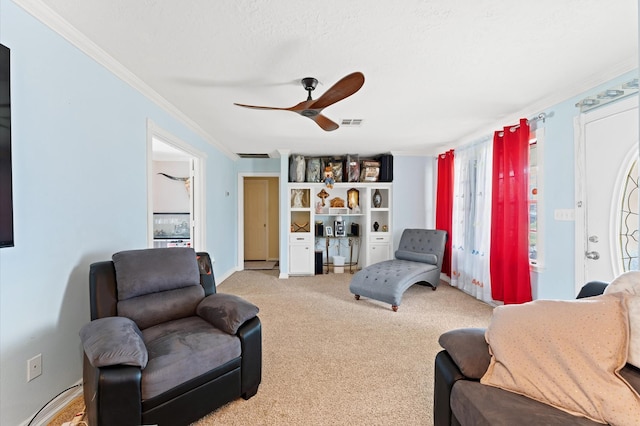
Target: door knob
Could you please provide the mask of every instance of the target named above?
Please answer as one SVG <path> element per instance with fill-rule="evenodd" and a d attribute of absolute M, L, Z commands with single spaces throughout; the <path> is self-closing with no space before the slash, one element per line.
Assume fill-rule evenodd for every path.
<path fill-rule="evenodd" d="M 588 259 L 594 260 L 598 260 L 600 257 L 600 256 L 599 252 L 595 251 L 589 251 L 591 252 L 586 252 L 585 255 Z"/>

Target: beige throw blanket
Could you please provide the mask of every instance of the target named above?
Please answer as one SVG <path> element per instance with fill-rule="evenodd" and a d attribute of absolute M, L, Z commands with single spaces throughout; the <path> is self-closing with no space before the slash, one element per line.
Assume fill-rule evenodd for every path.
<path fill-rule="evenodd" d="M 505 389 L 556 407 L 572 414 L 589 418 L 597 422 L 615 425 L 637 425 L 640 418 L 640 396 L 618 373 L 626 364 L 629 335 L 627 296 L 619 293 L 572 301 L 539 300 L 519 305 L 497 306 L 485 335 L 492 355 L 490 366 L 482 378 L 481 383 Z"/>

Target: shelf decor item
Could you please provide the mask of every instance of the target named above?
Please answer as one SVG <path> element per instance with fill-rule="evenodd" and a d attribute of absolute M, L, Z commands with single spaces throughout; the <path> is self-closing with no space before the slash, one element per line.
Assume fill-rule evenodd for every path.
<path fill-rule="evenodd" d="M 353 210 L 354 209 L 359 206 L 359 190 L 355 189 L 356 188 L 352 188 L 347 191 L 347 204 L 349 208 Z"/>
<path fill-rule="evenodd" d="M 382 196 L 379 190 L 380 189 L 376 189 L 372 197 L 372 203 L 374 208 L 380 208 L 382 204 Z"/>
<path fill-rule="evenodd" d="M 307 194 L 304 189 L 291 189 L 291 208 L 301 208 L 308 207 L 308 201 L 306 195 Z"/>
<path fill-rule="evenodd" d="M 328 196 L 329 198 L 329 193 L 323 188 L 317 195 L 322 201 L 322 207 L 326 206 L 325 205 L 325 200 Z"/>
<path fill-rule="evenodd" d="M 289 178 L 289 182 L 304 182 L 305 180 L 306 168 L 305 157 L 301 155 L 294 155 L 290 157 Z"/>
<path fill-rule="evenodd" d="M 373 227 L 374 231 L 377 232 L 379 228 L 379 224 L 376 220 L 376 222 L 374 222 Z"/>
<path fill-rule="evenodd" d="M 358 155 L 346 155 L 345 166 L 347 170 L 347 179 L 344 181 L 351 182 L 358 182 L 360 178 L 360 164 Z"/>
<path fill-rule="evenodd" d="M 306 181 L 309 182 L 320 182 L 322 174 L 321 171 L 321 163 L 320 158 L 311 158 L 307 160 Z"/>
<path fill-rule="evenodd" d="M 374 182 L 378 181 L 379 174 L 380 170 L 380 161 L 362 160 L 361 175 L 360 181 L 365 182 Z"/>

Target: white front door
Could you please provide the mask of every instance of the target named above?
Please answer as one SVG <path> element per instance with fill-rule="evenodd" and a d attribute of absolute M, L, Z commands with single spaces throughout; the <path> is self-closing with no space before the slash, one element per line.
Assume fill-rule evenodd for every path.
<path fill-rule="evenodd" d="M 623 189 L 630 166 L 638 155 L 638 97 L 633 97 L 580 115 L 575 124 L 577 138 L 576 161 L 576 253 L 576 291 L 585 283 L 592 280 L 609 281 L 622 272 L 620 240 L 620 229 Z M 637 222 L 637 216 L 633 220 Z"/>

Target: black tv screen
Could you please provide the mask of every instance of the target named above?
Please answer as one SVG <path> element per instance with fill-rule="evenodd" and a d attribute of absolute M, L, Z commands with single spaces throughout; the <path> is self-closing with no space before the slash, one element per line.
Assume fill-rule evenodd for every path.
<path fill-rule="evenodd" d="M 5 46 L 0 44 L 0 247 L 9 247 L 14 246 L 12 184 L 11 134 L 10 67 L 10 49 Z"/>

